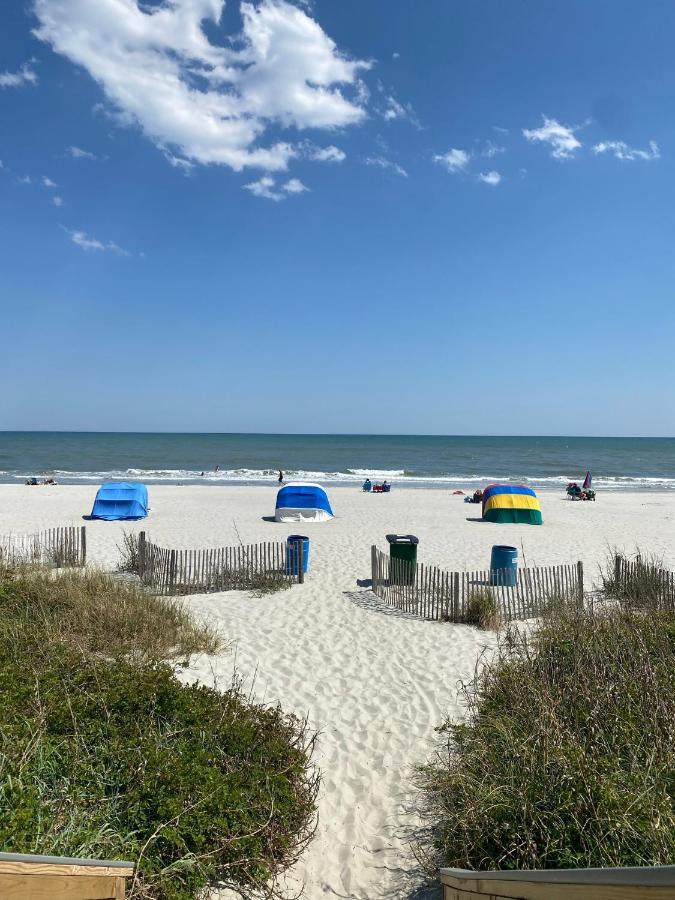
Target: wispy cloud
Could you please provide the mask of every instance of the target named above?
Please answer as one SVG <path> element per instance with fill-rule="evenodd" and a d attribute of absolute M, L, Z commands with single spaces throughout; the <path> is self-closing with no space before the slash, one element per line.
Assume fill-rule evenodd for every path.
<path fill-rule="evenodd" d="M 660 152 L 657 142 L 653 141 L 649 141 L 647 150 L 632 148 L 623 141 L 613 141 L 601 142 L 593 146 L 593 151 L 596 155 L 608 153 L 613 155 L 618 159 L 624 161 L 644 160 L 649 161 L 660 159 Z"/>
<path fill-rule="evenodd" d="M 43 186 L 49 189 L 57 189 L 57 184 L 48 177 L 43 175 L 42 180 Z"/>
<path fill-rule="evenodd" d="M 132 256 L 130 252 L 124 249 L 112 241 L 103 242 L 95 238 L 91 237 L 84 231 L 76 229 L 69 229 L 63 226 L 64 231 L 69 235 L 72 242 L 82 249 L 89 252 L 103 252 L 107 251 L 126 257 Z"/>
<path fill-rule="evenodd" d="M 63 198 L 59 195 L 55 195 L 52 199 L 53 206 L 60 207 L 63 205 Z"/>
<path fill-rule="evenodd" d="M 38 77 L 33 67 L 33 61 L 23 65 L 18 71 L 12 72 L 6 71 L 0 74 L 0 88 L 18 88 L 28 85 L 37 86 L 38 82 Z"/>
<path fill-rule="evenodd" d="M 243 185 L 243 189 L 247 190 L 255 196 L 271 200 L 277 202 L 284 200 L 289 196 L 307 192 L 309 189 L 304 185 L 300 179 L 292 178 L 277 187 L 276 180 L 272 176 L 266 175 L 255 181 Z"/>
<path fill-rule="evenodd" d="M 71 146 L 67 148 L 67 153 L 74 159 L 82 159 L 97 160 L 98 158 L 95 154 L 89 151 L 83 149 L 76 146 Z"/>
<path fill-rule="evenodd" d="M 306 154 L 308 158 L 315 161 L 339 163 L 346 159 L 346 153 L 341 149 L 333 145 L 325 147 L 318 147 L 310 143 L 306 145 Z"/>
<path fill-rule="evenodd" d="M 104 90 L 107 100 L 127 124 L 135 123 L 159 148 L 193 164 L 221 164 L 238 171 L 250 166 L 269 171 L 285 170 L 299 150 L 288 140 L 264 141 L 269 129 L 321 129 L 332 130 L 358 124 L 366 119 L 361 73 L 371 68 L 371 61 L 348 58 L 307 11 L 286 0 L 264 0 L 240 3 L 242 26 L 240 33 L 215 39 L 223 8 L 223 0 L 187 0 L 153 5 L 122 0 L 107 0 L 108 15 L 101 15 L 100 4 L 65 0 L 34 0 L 33 8 L 39 24 L 34 34 L 77 65 L 85 68 Z"/>
<path fill-rule="evenodd" d="M 463 171 L 467 168 L 470 158 L 470 154 L 465 150 L 456 148 L 452 148 L 445 153 L 434 156 L 434 161 L 442 165 L 451 173 L 457 173 Z"/>
<path fill-rule="evenodd" d="M 501 182 L 502 178 L 501 174 L 494 170 L 492 170 L 486 173 L 480 173 L 477 178 L 482 182 L 489 185 L 493 186 L 497 186 Z"/>
<path fill-rule="evenodd" d="M 575 134 L 579 127 L 568 126 L 544 115 L 542 127 L 535 129 L 523 129 L 522 133 L 528 141 L 546 143 L 551 147 L 551 156 L 556 159 L 569 159 L 574 157 L 575 153 L 582 145 Z"/>
<path fill-rule="evenodd" d="M 505 153 L 506 149 L 504 146 L 498 145 L 489 140 L 485 141 L 481 150 L 481 156 L 488 158 L 493 158 L 498 155 Z"/>
<path fill-rule="evenodd" d="M 383 156 L 374 156 L 365 158 L 365 164 L 371 166 L 375 166 L 401 177 L 408 177 L 407 171 L 397 163 Z"/>
<path fill-rule="evenodd" d="M 189 160 L 176 156 L 165 149 L 163 152 L 166 159 L 172 167 L 181 170 L 185 175 L 189 175 L 195 167 L 195 164 Z"/>
<path fill-rule="evenodd" d="M 30 175 L 25 175 L 23 176 L 18 176 L 17 179 L 20 184 L 25 184 L 27 185 L 32 184 L 32 179 Z"/>

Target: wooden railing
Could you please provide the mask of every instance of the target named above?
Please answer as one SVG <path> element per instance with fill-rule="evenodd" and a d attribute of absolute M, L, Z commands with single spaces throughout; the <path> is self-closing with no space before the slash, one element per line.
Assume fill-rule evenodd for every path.
<path fill-rule="evenodd" d="M 255 589 L 272 580 L 291 583 L 303 580 L 303 545 L 299 543 L 297 557 L 289 561 L 286 544 L 278 542 L 205 549 L 178 550 L 161 547 L 148 541 L 144 532 L 139 533 L 139 574 L 141 581 L 155 593 L 172 595 Z"/>
<path fill-rule="evenodd" d="M 675 895 L 675 866 L 632 868 L 602 868 L 559 870 L 513 870 L 478 872 L 461 869 L 441 869 L 441 881 L 443 889 L 443 900 L 667 900 L 672 900 Z"/>
<path fill-rule="evenodd" d="M 502 621 L 531 618 L 542 614 L 553 600 L 583 603 L 583 566 L 580 561 L 575 564 L 545 567 L 518 568 L 516 585 L 510 586 L 511 570 L 462 572 L 450 572 L 422 564 L 413 565 L 402 560 L 392 559 L 373 545 L 371 552 L 372 590 L 387 603 L 401 610 L 424 618 L 455 622 L 465 622 L 472 599 L 480 592 L 489 591 L 498 604 Z"/>
<path fill-rule="evenodd" d="M 0 899 L 5 900 L 122 900 L 125 896 L 125 881 L 134 874 L 134 864 L 130 862 L 88 860 L 0 853 Z"/>
<path fill-rule="evenodd" d="M 8 535 L 0 539 L 0 561 L 11 564 L 22 563 L 49 565 L 54 565 L 59 568 L 84 566 L 86 561 L 86 526 L 68 526 L 54 528 L 27 535 Z"/>

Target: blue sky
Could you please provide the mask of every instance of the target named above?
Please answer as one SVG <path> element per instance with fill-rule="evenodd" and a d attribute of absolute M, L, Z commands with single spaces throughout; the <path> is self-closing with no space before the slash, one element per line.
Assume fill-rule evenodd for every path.
<path fill-rule="evenodd" d="M 675 435 L 673 194 L 675 6 L 669 2 L 487 2 L 348 0 L 303 3 L 196 0 L 138 4 L 133 0 L 30 0 L 3 5 L 0 35 L 0 255 L 4 386 L 0 429 Z"/>

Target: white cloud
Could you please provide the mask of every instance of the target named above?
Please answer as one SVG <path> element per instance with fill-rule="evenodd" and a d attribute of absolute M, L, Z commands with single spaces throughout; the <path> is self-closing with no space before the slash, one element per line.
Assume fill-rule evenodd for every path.
<path fill-rule="evenodd" d="M 317 147 L 310 144 L 306 150 L 308 158 L 315 161 L 332 162 L 341 162 L 345 160 L 346 154 L 343 150 L 333 145 L 325 147 Z"/>
<path fill-rule="evenodd" d="M 0 73 L 0 88 L 17 88 L 27 85 L 36 86 L 38 83 L 38 76 L 31 64 L 33 61 L 26 63 L 17 72 L 8 72 Z"/>
<path fill-rule="evenodd" d="M 470 154 L 464 150 L 455 148 L 451 148 L 447 153 L 434 156 L 434 161 L 446 167 L 449 172 L 456 173 L 465 170 L 470 160 Z"/>
<path fill-rule="evenodd" d="M 42 181 L 42 185 L 49 189 L 53 189 L 57 188 L 57 184 L 49 178 L 47 176 L 43 176 Z"/>
<path fill-rule="evenodd" d="M 55 195 L 52 199 L 53 204 L 57 207 L 61 207 L 62 206 L 64 201 L 62 197 L 58 195 Z"/>
<path fill-rule="evenodd" d="M 553 119 L 543 116 L 544 123 L 540 128 L 528 130 L 523 128 L 523 135 L 529 142 L 537 142 L 548 143 L 551 148 L 551 157 L 558 159 L 564 159 L 573 158 L 575 153 L 582 145 L 575 135 L 578 128 L 564 125 Z"/>
<path fill-rule="evenodd" d="M 613 154 L 618 159 L 624 161 L 632 161 L 638 159 L 648 161 L 660 159 L 660 151 L 657 143 L 653 140 L 648 143 L 649 149 L 645 150 L 630 147 L 624 141 L 611 141 L 599 143 L 593 146 L 593 151 L 596 155 L 607 153 Z"/>
<path fill-rule="evenodd" d="M 277 189 L 275 178 L 269 175 L 265 175 L 256 181 L 243 185 L 244 189 L 249 191 L 255 196 L 271 200 L 278 202 L 290 195 L 300 194 L 309 190 L 298 178 L 291 178 Z"/>
<path fill-rule="evenodd" d="M 502 134 L 509 134 L 509 129 L 499 126 L 493 125 L 492 127 L 494 131 L 495 131 Z"/>
<path fill-rule="evenodd" d="M 240 5 L 243 27 L 240 34 L 216 44 L 206 33 L 202 24 L 219 25 L 225 0 L 175 0 L 152 6 L 132 0 L 33 0 L 39 24 L 36 35 L 74 63 L 83 66 L 100 85 L 113 108 L 128 123 L 136 123 L 157 146 L 189 162 L 226 165 L 237 171 L 249 166 L 282 171 L 297 152 L 294 146 L 282 140 L 264 145 L 260 143 L 269 127 L 332 129 L 356 124 L 366 118 L 360 72 L 371 67 L 368 61 L 348 59 L 309 14 L 285 0 L 262 0 L 257 5 L 243 0 Z"/>
<path fill-rule="evenodd" d="M 131 254 L 112 241 L 104 243 L 99 240 L 89 236 L 82 230 L 63 228 L 77 246 L 86 251 L 109 251 L 128 258 Z"/>
<path fill-rule="evenodd" d="M 407 171 L 397 163 L 382 156 L 377 156 L 375 157 L 369 157 L 365 159 L 366 165 L 379 167 L 392 173 L 402 177 L 408 177 Z"/>
<path fill-rule="evenodd" d="M 86 159 L 95 160 L 99 158 L 93 153 L 89 151 L 83 149 L 76 146 L 71 146 L 67 148 L 67 153 L 74 159 Z"/>
<path fill-rule="evenodd" d="M 283 190 L 290 194 L 297 194 L 305 192 L 309 190 L 298 178 L 291 178 L 282 185 L 282 190 Z"/>
<path fill-rule="evenodd" d="M 486 173 L 481 173 L 477 176 L 480 181 L 489 185 L 496 186 L 502 181 L 502 177 L 498 171 L 492 170 Z"/>
<path fill-rule="evenodd" d="M 385 105 L 383 109 L 378 110 L 379 114 L 387 121 L 403 120 L 408 121 L 420 130 L 421 126 L 413 108 L 410 103 L 403 104 L 399 102 L 393 94 L 388 94 L 384 97 Z M 378 88 L 381 93 L 385 93 L 385 89 L 381 82 L 378 82 Z"/>
<path fill-rule="evenodd" d="M 31 176 L 27 175 L 23 176 L 19 176 L 18 178 L 18 182 L 22 184 L 32 184 L 32 180 Z"/>
<path fill-rule="evenodd" d="M 400 53 L 395 51 L 395 52 L 392 53 L 392 58 L 395 59 L 399 59 L 400 57 Z"/>
<path fill-rule="evenodd" d="M 195 168 L 195 164 L 189 160 L 178 157 L 172 154 L 168 151 L 164 149 L 164 155 L 166 159 L 172 167 L 180 169 L 187 175 Z"/>

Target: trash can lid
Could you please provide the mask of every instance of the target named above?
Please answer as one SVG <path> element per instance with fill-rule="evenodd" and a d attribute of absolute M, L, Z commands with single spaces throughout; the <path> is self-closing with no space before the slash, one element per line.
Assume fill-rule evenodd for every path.
<path fill-rule="evenodd" d="M 391 544 L 412 544 L 417 545 L 419 542 L 418 538 L 414 535 L 410 534 L 406 535 L 398 534 L 387 534 L 386 537 L 387 541 Z"/>
<path fill-rule="evenodd" d="M 287 541 L 289 543 L 298 543 L 302 541 L 308 541 L 310 540 L 308 536 L 294 534 L 288 536 Z"/>

